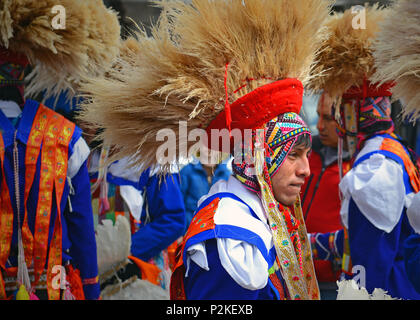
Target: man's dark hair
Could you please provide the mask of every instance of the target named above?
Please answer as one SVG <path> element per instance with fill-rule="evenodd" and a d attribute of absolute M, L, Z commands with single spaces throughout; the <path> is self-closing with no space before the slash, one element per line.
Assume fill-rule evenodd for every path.
<path fill-rule="evenodd" d="M 305 148 L 312 148 L 312 142 L 311 135 L 307 133 L 300 135 L 297 139 L 297 140 L 294 145 L 294 147 L 298 147 L 297 146 Z"/>

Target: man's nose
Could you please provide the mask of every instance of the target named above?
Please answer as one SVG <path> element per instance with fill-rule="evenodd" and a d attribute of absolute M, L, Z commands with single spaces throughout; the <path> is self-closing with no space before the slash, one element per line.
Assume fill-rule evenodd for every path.
<path fill-rule="evenodd" d="M 321 115 L 318 120 L 317 125 L 317 127 L 318 131 L 322 131 L 323 130 L 325 126 L 324 127 L 324 123 L 322 115 Z"/>
<path fill-rule="evenodd" d="M 303 177 L 307 178 L 310 174 L 309 158 L 305 155 L 301 157 L 300 158 L 300 159 L 297 170 L 297 176 Z"/>

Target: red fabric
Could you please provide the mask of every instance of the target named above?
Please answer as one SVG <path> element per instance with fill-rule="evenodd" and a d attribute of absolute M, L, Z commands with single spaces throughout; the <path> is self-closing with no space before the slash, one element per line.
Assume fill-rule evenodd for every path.
<path fill-rule="evenodd" d="M 396 84 L 392 82 L 385 83 L 378 87 L 378 86 L 367 81 L 363 86 L 359 87 L 354 87 L 356 86 L 351 87 L 348 91 L 343 94 L 343 99 L 347 100 L 348 99 L 357 99 L 355 98 L 361 99 L 369 97 L 392 96 L 391 88 Z"/>
<path fill-rule="evenodd" d="M 312 179 L 302 207 L 304 216 L 307 214 L 305 221 L 308 233 L 322 233 L 333 232 L 342 229 L 340 214 L 339 183 L 339 169 L 337 163 L 332 164 L 324 171 L 317 190 L 311 204 L 309 212 L 307 212 L 308 206 L 310 202 L 318 179 L 322 169 L 322 164 L 320 155 L 313 150 L 309 159 L 309 163 L 311 171 Z M 335 282 L 339 276 L 339 271 L 335 275 L 332 270 L 332 265 L 330 261 L 323 261 L 315 260 L 314 265 L 318 281 L 323 282 Z M 305 182 L 301 190 L 301 199 L 308 186 L 309 176 Z M 343 168 L 346 173 L 350 167 L 349 162 L 343 161 Z"/>
<path fill-rule="evenodd" d="M 244 138 L 243 129 L 253 129 L 258 128 L 270 120 L 283 113 L 290 112 L 299 113 L 302 105 L 303 89 L 302 83 L 296 79 L 284 79 L 260 87 L 254 90 L 233 102 L 226 110 L 221 111 L 206 129 L 209 139 L 211 139 L 211 131 L 213 129 L 221 130 L 228 128 L 227 123 L 230 123 L 231 130 L 240 129 Z M 219 149 L 222 145 L 222 139 L 220 136 Z M 208 147 L 211 147 L 211 140 L 209 140 Z"/>
<path fill-rule="evenodd" d="M 340 279 L 341 270 L 339 270 L 334 273 L 332 268 L 332 264 L 330 261 L 318 260 L 314 260 L 314 264 L 315 272 L 318 282 L 334 282 Z"/>
<path fill-rule="evenodd" d="M 5 62 L 17 64 L 26 67 L 29 63 L 29 62 L 26 56 L 22 54 L 14 52 L 12 52 L 4 48 L 0 47 L 0 63 Z"/>

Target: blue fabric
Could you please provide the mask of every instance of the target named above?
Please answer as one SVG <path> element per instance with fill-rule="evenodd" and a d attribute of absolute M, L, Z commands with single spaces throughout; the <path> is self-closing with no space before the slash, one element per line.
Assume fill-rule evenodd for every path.
<path fill-rule="evenodd" d="M 407 299 L 420 299 L 420 295 L 415 289 L 410 281 L 415 281 L 412 283 L 420 283 L 420 276 L 413 280 L 419 269 L 409 272 L 407 265 L 412 263 L 415 264 L 415 251 L 410 242 L 406 242 L 415 234 L 413 229 L 410 225 L 406 213 L 406 208 L 402 213 L 400 220 L 393 230 L 389 234 L 377 228 L 370 222 L 366 218 L 357 206 L 353 199 L 350 198 L 348 220 L 348 227 L 350 251 L 352 266 L 363 266 L 365 270 L 366 279 L 366 288 L 370 294 L 376 288 L 381 288 L 388 292 L 392 297 Z M 355 162 L 353 168 L 367 159 L 374 153 L 379 153 L 399 163 L 404 167 L 402 159 L 393 153 L 381 150 L 377 150 L 362 157 Z M 318 235 L 318 241 L 329 251 L 328 240 L 329 233 Z M 412 188 L 409 182 L 408 175 L 404 168 L 404 180 L 407 194 L 412 192 Z M 326 259 L 328 254 L 325 250 L 318 245 L 316 245 L 320 259 Z M 343 245 L 339 246 L 342 241 L 337 239 L 337 243 L 340 255 L 342 255 Z M 343 231 L 340 230 L 338 236 L 343 240 Z M 404 254 L 411 263 L 404 263 Z M 381 135 L 385 137 L 395 139 L 389 135 Z M 346 280 L 353 276 L 345 275 Z M 331 260 L 332 254 L 329 255 Z"/>
<path fill-rule="evenodd" d="M 75 110 L 77 112 L 81 99 L 82 98 L 74 97 L 70 100 L 67 96 L 67 91 L 64 91 L 60 93 L 58 97 L 57 96 L 53 96 L 49 97 L 45 100 L 44 105 L 69 118 L 71 117 Z"/>
<path fill-rule="evenodd" d="M 389 233 L 382 231 L 369 222 L 360 211 L 352 199 L 349 206 L 349 240 L 351 252 L 351 257 L 353 266 L 360 265 L 365 268 L 366 276 L 366 288 L 370 294 L 376 288 L 381 288 L 387 291 L 393 297 L 405 299 L 420 299 L 420 294 L 416 292 L 413 286 L 408 278 L 404 263 L 403 254 L 403 245 L 405 240 L 414 233 L 404 212 L 395 228 Z"/>
<path fill-rule="evenodd" d="M 217 238 L 228 238 L 232 239 L 245 241 L 257 247 L 269 265 L 271 266 L 274 261 L 267 250 L 262 239 L 256 234 L 246 229 L 235 226 L 229 225 L 216 225 L 214 229 L 204 231 L 189 239 L 186 243 L 184 253 L 184 265 L 186 262 L 186 250 L 193 245 L 210 239 Z"/>
<path fill-rule="evenodd" d="M 270 260 L 270 256 L 264 243 L 260 236 L 246 229 L 237 226 L 229 225 L 216 225 L 214 229 L 203 231 L 192 237 L 186 242 L 183 255 L 184 259 L 184 265 L 186 262 L 186 250 L 192 245 L 214 238 L 227 238 L 246 241 L 258 248 L 270 266 L 273 264 L 275 258 Z M 251 214 L 255 219 L 259 220 L 258 217 L 250 206 L 234 194 L 226 192 L 221 192 L 213 195 L 204 200 L 197 209 L 197 213 L 209 204 L 215 199 L 230 198 L 240 202 L 248 207 Z"/>
<path fill-rule="evenodd" d="M 393 160 L 400 164 L 403 169 L 404 167 L 404 161 L 397 155 L 389 151 L 385 150 L 377 150 L 366 154 L 361 157 L 354 163 L 353 167 L 355 167 L 362 162 L 368 159 L 374 154 L 381 154 L 388 158 Z M 410 178 L 406 170 L 404 169 L 403 172 L 403 179 L 406 190 L 411 190 L 412 186 L 411 188 Z M 382 134 L 380 135 L 376 135 L 372 137 L 381 136 L 385 138 L 388 138 L 398 142 L 398 140 L 388 134 Z M 408 154 L 408 152 L 406 148 L 402 145 L 406 153 Z M 407 191 L 407 193 L 408 193 L 412 191 Z"/>
<path fill-rule="evenodd" d="M 318 254 L 318 259 L 321 260 L 328 260 L 333 261 L 334 256 L 330 249 L 329 244 L 329 237 L 331 233 L 323 233 L 325 234 L 317 233 L 313 233 L 312 236 L 317 236 L 317 240 L 316 247 Z M 339 229 L 341 230 L 336 231 L 336 241 L 335 241 L 337 253 L 341 258 L 343 256 L 344 240 L 344 233 L 343 229 Z M 320 243 L 321 245 L 318 244 Z"/>
<path fill-rule="evenodd" d="M 159 182 L 160 178 L 156 175 L 150 176 L 149 169 L 140 176 L 138 188 L 145 191 L 145 203 L 147 202 L 150 222 L 146 222 L 146 207 L 144 204 L 142 212 L 140 228 L 132 237 L 131 253 L 139 259 L 146 261 L 156 256 L 181 236 L 183 235 L 185 223 L 185 209 L 182 196 L 180 189 L 179 174 L 167 176 L 165 181 Z"/>
<path fill-rule="evenodd" d="M 368 221 L 359 209 L 352 198 L 349 205 L 349 239 L 352 263 L 353 265 L 362 265 L 366 271 L 366 288 L 370 293 L 376 288 L 381 288 L 387 291 L 391 296 L 406 299 L 420 299 L 420 294 L 416 292 L 408 277 L 404 262 L 404 242 L 415 232 L 410 225 L 404 208 L 399 222 L 390 233 L 386 233 L 376 227 Z M 413 191 L 409 181 L 409 177 L 403 164 L 403 160 L 393 153 L 381 150 L 375 153 L 380 153 L 402 165 L 404 174 L 404 181 L 407 195 Z M 385 138 L 396 139 L 389 135 L 383 134 Z M 359 164 L 363 159 L 354 164 Z"/>
<path fill-rule="evenodd" d="M 256 214 L 250 206 L 241 199 L 234 194 L 233 193 L 225 192 L 219 192 L 205 199 L 200 205 L 197 209 L 197 212 L 206 206 L 210 203 L 216 198 L 221 198 L 219 199 L 226 198 L 230 198 L 238 201 L 247 206 L 251 214 L 255 219 L 259 220 L 258 216 Z"/>
<path fill-rule="evenodd" d="M 183 196 L 186 213 L 186 220 L 185 231 L 187 230 L 196 209 L 198 200 L 209 192 L 211 186 L 221 179 L 228 180 L 231 173 L 226 164 L 226 162 L 221 163 L 215 168 L 211 183 L 209 185 L 207 178 L 207 173 L 200 162 L 196 161 L 196 163 L 191 163 L 186 166 L 180 171 L 181 183 L 181 189 Z"/>
<path fill-rule="evenodd" d="M 420 234 L 414 234 L 407 238 L 404 244 L 404 262 L 408 277 L 417 292 L 420 293 L 420 277 L 419 273 L 420 269 Z"/>
<path fill-rule="evenodd" d="M 245 289 L 235 282 L 222 266 L 219 258 L 216 239 L 219 238 L 227 238 L 245 241 L 257 247 L 265 258 L 269 266 L 272 266 L 276 258 L 276 254 L 274 246 L 268 253 L 263 240 L 256 234 L 250 231 L 240 227 L 231 225 L 216 225 L 214 229 L 204 231 L 190 238 L 185 245 L 183 254 L 184 260 L 184 265 L 186 265 L 187 249 L 197 243 L 205 241 L 205 245 L 208 262 L 209 272 L 203 269 L 191 261 L 188 277 L 184 278 L 184 286 L 187 299 L 196 300 L 202 299 L 213 300 L 253 300 L 257 299 L 268 300 L 275 300 L 281 297 L 269 279 L 266 287 L 259 290 L 253 290 Z M 197 211 L 198 212 L 216 198 L 232 198 L 246 205 L 255 219 L 259 219 L 249 205 L 232 193 L 218 193 L 209 197 L 201 203 Z M 279 280 L 284 284 L 279 272 L 278 271 Z"/>
<path fill-rule="evenodd" d="M 218 254 L 216 239 L 206 240 L 206 248 L 209 271 L 203 269 L 193 262 L 191 262 L 188 277 L 184 278 L 184 286 L 186 298 L 190 300 L 271 300 L 279 298 L 269 280 L 266 287 L 260 290 L 249 290 L 242 287 L 228 274 L 221 264 Z"/>
<path fill-rule="evenodd" d="M 417 155 L 420 155 L 420 120 L 418 120 L 416 125 L 416 129 L 415 146 L 415 151 Z"/>
<path fill-rule="evenodd" d="M 90 185 L 86 161 L 71 181 L 75 194 L 69 195 L 69 185 L 66 179 L 63 195 L 60 203 L 62 218 L 63 263 L 69 261 L 80 270 L 82 279 L 95 278 L 98 274 L 96 247 L 96 243 L 93 225 L 93 217 L 91 203 Z M 13 142 L 14 128 L 0 110 L 0 126 L 5 142 L 5 160 L 3 165 L 6 175 L 6 179 L 12 201 L 12 205 L 15 215 L 13 223 L 12 252 L 9 262 L 8 267 L 17 265 L 17 226 L 15 194 L 13 167 Z M 19 165 L 20 207 L 24 208 L 25 162 L 26 144 L 39 104 L 31 100 L 27 100 L 20 120 L 17 124 L 17 132 Z M 39 187 L 37 183 L 40 179 L 41 154 L 37 161 L 37 167 L 32 188 L 28 198 L 27 206 L 28 212 L 28 223 L 30 230 L 34 234 L 35 217 L 39 191 Z M 100 293 L 99 284 L 84 285 L 85 298 L 90 299 L 97 299 Z M 50 243 L 57 214 L 56 200 L 53 196 L 48 243 Z M 76 127 L 69 146 L 68 157 L 72 156 L 74 145 L 81 136 L 81 129 Z M 68 198 L 69 196 L 73 211 L 69 213 Z M 23 222 L 24 210 L 21 210 L 21 221 Z"/>

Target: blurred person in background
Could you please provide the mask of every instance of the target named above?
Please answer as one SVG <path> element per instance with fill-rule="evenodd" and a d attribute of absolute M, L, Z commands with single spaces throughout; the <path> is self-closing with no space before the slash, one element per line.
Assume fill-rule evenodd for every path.
<path fill-rule="evenodd" d="M 334 232 L 342 229 L 340 213 L 340 208 L 341 204 L 339 192 L 339 184 L 340 180 L 338 162 L 338 142 L 337 125 L 332 110 L 333 100 L 327 95 L 322 94 L 318 100 L 317 109 L 318 120 L 317 123 L 318 135 L 313 137 L 312 146 L 312 151 L 309 158 L 309 163 L 311 171 L 310 175 L 306 180 L 301 192 L 302 206 L 308 233 L 319 233 Z M 341 262 L 338 257 L 332 261 L 315 260 L 314 263 L 316 273 L 320 288 L 322 299 L 335 299 L 337 287 L 336 282 L 339 278 L 341 273 Z M 349 157 L 346 150 L 344 156 L 343 168 L 345 174 L 350 168 Z"/>

